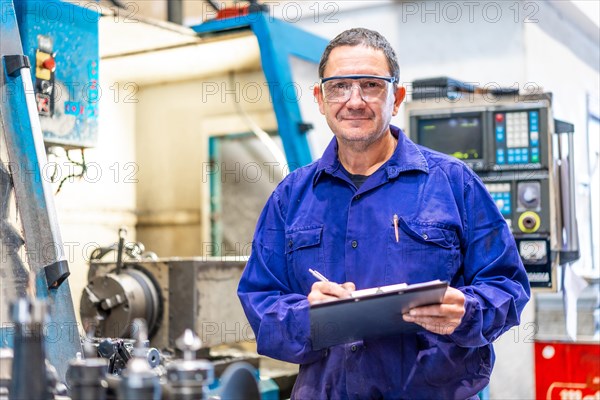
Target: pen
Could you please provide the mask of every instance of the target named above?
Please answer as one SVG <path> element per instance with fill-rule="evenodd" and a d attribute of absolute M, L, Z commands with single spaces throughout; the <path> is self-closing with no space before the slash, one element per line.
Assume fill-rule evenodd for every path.
<path fill-rule="evenodd" d="M 399 242 L 399 236 L 398 223 L 399 219 L 397 214 L 394 214 L 393 216 L 393 220 L 395 235 L 396 242 Z"/>
<path fill-rule="evenodd" d="M 325 282 L 329 282 L 329 279 L 328 279 L 320 273 L 317 271 L 309 268 L 308 271 L 315 277 L 320 281 Z"/>

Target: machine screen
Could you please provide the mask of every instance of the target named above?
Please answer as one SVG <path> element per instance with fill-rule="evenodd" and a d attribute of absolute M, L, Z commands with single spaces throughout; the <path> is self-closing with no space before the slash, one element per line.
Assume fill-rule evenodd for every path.
<path fill-rule="evenodd" d="M 442 118 L 422 119 L 418 119 L 418 143 L 425 146 L 463 160 L 483 159 L 483 129 L 481 115 L 477 114 L 465 115 L 459 115 Z"/>

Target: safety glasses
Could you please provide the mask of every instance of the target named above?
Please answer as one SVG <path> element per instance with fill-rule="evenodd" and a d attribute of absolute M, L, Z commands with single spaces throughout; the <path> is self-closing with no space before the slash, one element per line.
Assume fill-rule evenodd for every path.
<path fill-rule="evenodd" d="M 378 101 L 385 98 L 388 94 L 389 86 L 396 81 L 395 77 L 378 76 L 370 75 L 351 75 L 349 76 L 336 76 L 320 79 L 320 85 L 322 90 L 324 101 L 330 103 L 338 103 L 347 102 L 350 98 L 354 87 L 357 87 L 362 99 L 366 102 L 371 102 Z"/>

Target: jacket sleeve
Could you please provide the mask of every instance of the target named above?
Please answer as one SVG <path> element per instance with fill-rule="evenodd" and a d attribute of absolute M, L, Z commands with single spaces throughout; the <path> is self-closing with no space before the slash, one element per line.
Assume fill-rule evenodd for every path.
<path fill-rule="evenodd" d="M 268 201 L 258 221 L 253 241 L 251 255 L 243 273 L 238 288 L 238 296 L 256 337 L 258 353 L 267 356 L 289 362 L 303 364 L 313 362 L 325 356 L 325 351 L 313 351 L 310 339 L 309 304 L 306 295 L 293 293 L 290 287 L 287 271 L 286 255 L 284 250 L 285 234 L 285 225 L 279 196 L 274 192 Z"/>
<path fill-rule="evenodd" d="M 465 294 L 465 314 L 460 325 L 451 336 L 452 340 L 461 347 L 478 347 L 491 343 L 511 327 L 519 324 L 520 315 L 530 296 L 529 282 L 511 231 L 485 187 L 478 177 L 472 176 L 465 186 L 464 197 L 465 205 L 463 218 L 465 228 L 463 244 L 464 286 L 458 288 Z"/>

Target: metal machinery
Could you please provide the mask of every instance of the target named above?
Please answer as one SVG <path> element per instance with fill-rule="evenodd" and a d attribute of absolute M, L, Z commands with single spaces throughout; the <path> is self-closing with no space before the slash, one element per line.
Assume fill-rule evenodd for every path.
<path fill-rule="evenodd" d="M 148 346 L 140 353 L 159 374 L 165 357 L 174 356 L 181 347 L 182 336 L 190 329 L 199 335 L 197 347 L 198 353 L 210 367 L 215 379 L 210 389 L 221 388 L 226 376 L 225 369 L 242 361 L 256 370 L 259 366 L 259 359 L 256 354 L 245 351 L 239 347 L 255 338 L 236 296 L 237 284 L 246 262 L 246 258 L 197 258 L 193 259 L 177 259 L 126 261 L 120 266 L 114 263 L 92 262 L 87 284 L 82 297 L 80 311 L 85 328 L 96 337 L 99 353 L 110 360 L 109 373 L 116 375 L 125 374 L 130 365 L 133 351 L 127 340 L 133 338 L 136 330 L 136 321 L 140 319 L 147 320 Z M 263 399 L 278 398 L 279 389 L 273 380 L 261 380 L 260 392 Z M 176 378 L 185 372 L 181 371 L 165 374 Z M 173 369 L 178 364 L 166 363 L 167 370 Z M 220 346 L 220 352 L 211 352 L 211 348 Z M 233 345 L 225 348 L 221 345 Z"/>
<path fill-rule="evenodd" d="M 269 380 L 258 382 L 257 361 L 252 357 L 242 358 L 254 365 L 231 362 L 240 360 L 240 356 L 222 356 L 221 360 L 196 360 L 194 355 L 202 343 L 201 357 L 208 356 L 210 347 L 252 340 L 253 334 L 236 297 L 237 282 L 245 263 L 245 259 L 140 259 L 121 237 L 117 263 L 95 262 L 91 265 L 88 284 L 83 293 L 81 311 L 89 335 L 82 348 L 68 283 L 69 270 L 64 254 L 49 181 L 42 174 L 47 152 L 53 145 L 69 149 L 82 149 L 96 145 L 98 135 L 99 66 L 98 51 L 99 8 L 56 0 L 0 0 L 3 17 L 1 34 L 0 105 L 1 133 L 6 142 L 7 164 L 0 164 L 0 228 L 2 232 L 2 273 L 9 275 L 11 292 L 1 294 L 11 305 L 10 323 L 0 328 L 0 398 L 27 399 L 31 398 L 50 399 L 70 395 L 73 399 L 136 398 L 161 398 L 179 399 L 198 398 L 271 398 L 278 393 Z M 269 86 L 286 155 L 292 169 L 312 161 L 305 132 L 311 128 L 302 122 L 298 104 L 284 100 L 286 86 L 293 83 L 289 54 L 317 63 L 326 44 L 325 40 L 269 17 L 268 11 L 252 2 L 251 12 L 194 27 L 199 36 L 209 36 L 233 30 L 251 30 L 258 38 L 265 75 L 268 81 L 278 83 Z M 8 217 L 15 213 L 19 214 L 24 239 Z M 48 322 L 56 331 L 53 337 L 48 337 Z M 27 261 L 20 258 L 23 245 L 27 250 Z M 29 270 L 35 274 L 34 284 L 28 277 Z M 123 261 L 122 255 L 129 251 L 130 259 Z M 33 379 L 37 385 L 23 384 Z M 197 339 L 189 328 L 202 336 Z"/>
<path fill-rule="evenodd" d="M 70 359 L 82 350 L 68 280 L 70 270 L 64 253 L 50 183 L 41 172 L 47 161 L 44 138 L 63 146 L 82 147 L 92 144 L 96 135 L 97 65 L 97 13 L 88 10 L 86 17 L 95 19 L 96 23 L 80 23 L 83 8 L 54 1 L 44 2 L 24 1 L 16 2 L 1 0 L 2 22 L 0 40 L 0 133 L 6 148 L 2 150 L 3 162 L 0 168 L 0 222 L 2 253 L 0 272 L 3 276 L 2 301 L 3 311 L 10 305 L 10 323 L 4 320 L 0 333 L 2 378 L 0 388 L 0 398 L 23 399 L 50 399 L 67 393 L 64 383 Z M 69 58 L 76 54 L 79 60 L 86 60 L 89 67 L 82 78 L 76 71 L 82 69 Z M 76 90 L 65 90 L 68 82 L 71 86 L 88 83 L 85 101 Z M 39 7 L 52 7 L 59 13 L 43 18 Z M 11 221 L 10 215 L 19 215 L 24 238 Z"/>
<path fill-rule="evenodd" d="M 97 337 L 129 338 L 132 322 L 138 317 L 147 321 L 150 344 L 160 349 L 175 348 L 175 342 L 187 328 L 193 329 L 200 337 L 204 346 L 209 347 L 227 343 L 240 343 L 254 338 L 236 295 L 237 284 L 246 262 L 244 257 L 228 259 L 212 258 L 151 260 L 138 262 L 128 261 L 120 268 L 111 263 L 92 263 L 88 277 L 88 283 L 82 297 L 80 310 L 84 323 L 92 323 Z"/>
<path fill-rule="evenodd" d="M 513 233 L 532 288 L 539 292 L 548 292 L 562 287 L 562 296 L 554 293 L 537 293 L 535 298 L 536 310 L 535 335 L 533 349 L 535 369 L 535 398 L 598 398 L 600 374 L 598 336 L 563 337 L 560 325 L 569 321 L 569 307 L 562 305 L 571 301 L 577 304 L 577 297 L 570 301 L 565 277 L 571 268 L 569 264 L 579 259 L 579 247 L 575 214 L 575 197 L 573 125 L 554 119 L 552 108 L 552 95 L 547 93 L 520 95 L 514 91 L 500 89 L 490 93 L 461 82 L 445 78 L 433 78 L 413 82 L 413 98 L 406 106 L 407 132 L 415 142 L 461 159 L 475 171 L 485 184 Z M 578 323 L 575 312 L 575 325 L 593 325 L 591 312 Z M 561 266 L 563 280 L 559 286 L 556 266 Z M 588 303 L 586 312 L 595 306 Z"/>
<path fill-rule="evenodd" d="M 407 132 L 415 142 L 461 159 L 476 172 L 483 181 L 512 231 L 528 274 L 532 288 L 556 289 L 556 267 L 579 259 L 579 251 L 575 213 L 573 165 L 573 125 L 552 118 L 552 94 L 522 95 L 515 93 L 475 93 L 471 91 L 454 91 L 451 97 L 446 89 L 446 80 L 442 79 L 444 87 L 436 87 L 436 79 L 415 82 L 416 91 L 412 101 L 406 104 Z M 430 90 L 424 90 L 427 84 Z"/>
<path fill-rule="evenodd" d="M 92 253 L 88 282 L 82 294 L 80 311 L 85 330 L 92 336 L 98 355 L 108 359 L 108 372 L 111 377 L 126 376 L 136 354 L 146 362 L 148 377 L 159 375 L 167 378 L 168 384 L 160 383 L 172 396 L 194 390 L 198 394 L 226 396 L 226 391 L 242 390 L 251 397 L 254 390 L 258 391 L 263 399 L 278 399 L 280 390 L 291 390 L 289 374 L 271 380 L 264 377 L 256 383 L 260 359 L 255 353 L 244 349 L 244 345 L 254 340 L 254 335 L 237 298 L 236 289 L 247 259 L 243 257 L 217 257 L 182 259 L 157 259 L 153 253 L 145 252 L 141 243 L 126 243 L 121 229 L 119 242 L 112 246 L 98 249 Z M 211 376 L 199 381 L 189 369 L 191 363 Z M 140 347 L 139 338 L 134 342 L 139 333 L 139 321 L 145 321 L 144 346 Z M 231 368 L 250 372 L 255 389 L 247 381 L 248 376 L 244 372 L 230 373 Z M 104 262 L 103 258 L 116 251 L 116 262 Z M 179 355 L 178 349 L 183 352 L 183 360 L 173 358 Z M 196 353 L 203 359 L 194 361 Z"/>

